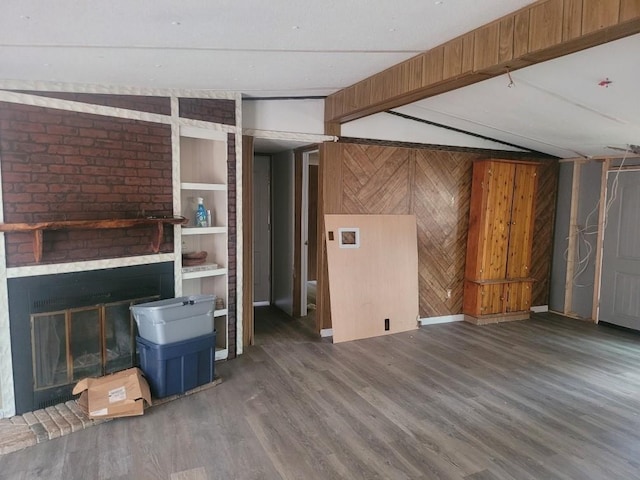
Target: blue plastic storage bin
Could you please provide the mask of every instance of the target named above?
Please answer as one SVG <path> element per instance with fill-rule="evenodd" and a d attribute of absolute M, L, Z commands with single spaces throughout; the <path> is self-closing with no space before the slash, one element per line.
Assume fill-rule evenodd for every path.
<path fill-rule="evenodd" d="M 180 394 L 196 387 L 214 381 L 215 365 L 215 347 L 216 331 L 210 334 L 183 341 L 167 344 L 157 344 L 136 336 L 140 367 L 144 373 L 150 386 L 153 397 L 160 398 L 175 394 Z"/>

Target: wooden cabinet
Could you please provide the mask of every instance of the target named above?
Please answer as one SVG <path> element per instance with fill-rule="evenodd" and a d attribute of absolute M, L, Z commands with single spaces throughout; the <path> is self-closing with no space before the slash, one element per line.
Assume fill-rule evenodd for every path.
<path fill-rule="evenodd" d="M 178 208 L 181 214 L 188 219 L 188 223 L 180 228 L 180 250 L 182 254 L 206 252 L 206 260 L 201 263 L 187 265 L 188 259 L 183 259 L 183 255 L 176 255 L 176 295 L 213 294 L 218 300 L 214 314 L 214 321 L 216 332 L 216 360 L 228 358 L 228 338 L 227 319 L 228 281 L 227 176 L 227 134 L 216 130 L 180 125 L 180 191 Z M 202 198 L 206 210 L 211 211 L 211 225 L 196 227 L 195 214 L 198 203 L 198 198 Z"/>
<path fill-rule="evenodd" d="M 466 261 L 463 311 L 466 320 L 480 324 L 529 318 L 530 306 L 533 280 L 530 276 L 535 191 L 537 186 L 537 163 L 488 159 L 474 162 Z"/>

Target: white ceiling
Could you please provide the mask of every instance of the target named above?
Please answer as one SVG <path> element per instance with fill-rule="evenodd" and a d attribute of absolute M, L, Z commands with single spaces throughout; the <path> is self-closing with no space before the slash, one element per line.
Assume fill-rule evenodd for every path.
<path fill-rule="evenodd" d="M 407 115 L 439 123 L 561 157 L 594 156 L 618 154 L 607 146 L 624 148 L 629 144 L 640 145 L 640 34 L 510 73 L 514 83 L 510 88 L 507 74 L 393 110 Z M 599 86 L 600 82 L 608 78 L 612 83 L 607 86 Z"/>
<path fill-rule="evenodd" d="M 404 0 L 400 2 L 381 0 L 267 0 L 106 0 L 3 0 L 0 21 L 0 80 L 21 80 L 142 87 L 204 89 L 238 91 L 251 96 L 325 96 L 454 37 L 528 4 L 532 0 Z"/>
<path fill-rule="evenodd" d="M 9 85 L 13 81 L 89 85 L 237 91 L 252 97 L 325 96 L 439 44 L 533 2 L 529 0 L 404 0 L 400 3 L 381 0 L 321 1 L 265 0 L 114 0 L 110 1 L 84 0 L 3 0 L 0 21 L 0 84 Z M 402 113 L 562 157 L 611 154 L 606 145 L 640 144 L 640 90 L 635 86 L 640 78 L 640 36 L 636 36 L 511 73 L 516 86 L 509 89 L 506 75 L 396 109 Z M 598 86 L 598 82 L 608 77 L 614 82 L 607 88 Z"/>

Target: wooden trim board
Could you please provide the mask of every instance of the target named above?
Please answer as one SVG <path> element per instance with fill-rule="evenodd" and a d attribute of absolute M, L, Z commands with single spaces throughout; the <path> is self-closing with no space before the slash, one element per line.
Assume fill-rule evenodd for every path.
<path fill-rule="evenodd" d="M 253 164 L 254 152 L 253 137 L 247 136 L 242 136 L 242 164 L 243 176 L 242 180 L 243 198 L 242 213 L 244 225 L 243 226 L 243 286 L 243 314 L 242 318 L 243 334 L 243 346 L 253 345 L 254 341 L 253 275 Z"/>
<path fill-rule="evenodd" d="M 324 215 L 325 223 L 332 325 L 334 343 L 395 333 L 412 330 L 418 328 L 418 264 L 416 219 L 414 215 Z M 343 227 L 359 230 L 359 248 L 339 248 L 338 230 Z"/>

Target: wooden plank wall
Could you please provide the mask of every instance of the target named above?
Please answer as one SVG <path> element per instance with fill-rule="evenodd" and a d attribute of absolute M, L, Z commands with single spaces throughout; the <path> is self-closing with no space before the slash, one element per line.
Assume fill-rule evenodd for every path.
<path fill-rule="evenodd" d="M 331 151 L 323 150 L 320 164 L 322 180 L 320 206 L 323 213 L 364 214 L 415 214 L 417 219 L 418 241 L 420 317 L 431 317 L 462 313 L 463 286 L 473 158 L 486 158 L 487 154 L 360 144 L 338 143 L 326 145 Z M 546 161 L 541 171 L 536 212 L 532 275 L 538 280 L 534 288 L 534 305 L 548 304 L 549 281 L 558 166 L 556 161 Z M 318 303 L 318 316 L 319 328 L 330 328 L 331 324 L 327 306 L 329 302 L 325 258 L 319 253 Z M 447 289 L 451 289 L 451 298 L 447 298 Z M 323 241 L 324 232 L 318 236 Z"/>
<path fill-rule="evenodd" d="M 548 305 L 550 286 L 551 264 L 557 195 L 559 168 L 559 163 L 555 161 L 544 162 L 539 168 L 538 173 L 539 174 L 535 203 L 535 212 L 531 268 L 531 276 L 537 280 L 533 283 L 532 300 L 531 306 Z"/>
<path fill-rule="evenodd" d="M 325 103 L 325 120 L 328 124 L 346 122 L 464 86 L 511 71 L 640 32 L 640 0 L 540 0 L 526 7 L 352 85 L 329 96 Z"/>

